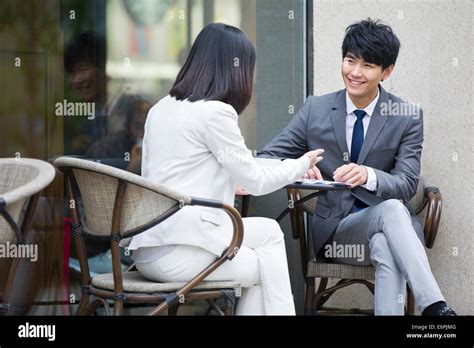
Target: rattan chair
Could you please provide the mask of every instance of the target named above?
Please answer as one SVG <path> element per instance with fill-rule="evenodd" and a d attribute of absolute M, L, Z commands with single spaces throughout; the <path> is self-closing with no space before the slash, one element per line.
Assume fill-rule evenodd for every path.
<path fill-rule="evenodd" d="M 353 284 L 363 284 L 374 294 L 374 288 L 375 272 L 373 266 L 360 266 L 335 263 L 327 263 L 317 262 L 312 249 L 311 236 L 311 219 L 318 197 L 312 198 L 308 196 L 314 192 L 292 189 L 288 189 L 288 197 L 293 203 L 301 200 L 302 204 L 296 204 L 294 208 L 290 210 L 293 238 L 299 240 L 303 276 L 305 280 L 305 300 L 304 315 L 316 315 L 323 314 L 327 315 L 342 314 L 373 314 L 373 310 L 355 308 L 351 309 L 343 309 L 324 306 L 331 296 L 338 290 Z M 437 187 L 425 187 L 423 177 L 419 182 L 417 193 L 410 203 L 417 215 L 427 208 L 424 226 L 424 234 L 427 248 L 432 248 L 437 234 L 442 208 L 442 195 Z M 406 314 L 414 315 L 414 298 L 408 286 L 407 288 Z M 328 279 L 340 279 L 335 285 L 328 287 Z M 318 277 L 320 280 L 318 288 L 315 292 L 315 281 Z"/>
<path fill-rule="evenodd" d="M 0 161 L 0 244 L 5 245 L 10 245 L 15 244 L 18 246 L 26 243 L 33 219 L 40 192 L 52 182 L 55 176 L 55 169 L 48 163 L 40 160 L 23 158 L 2 158 Z M 5 283 L 4 289 L 0 294 L 0 313 L 6 314 L 10 309 L 10 304 L 11 294 L 15 277 L 21 258 L 17 257 L 7 262 L 2 262 L 3 266 L 0 272 Z"/>
<path fill-rule="evenodd" d="M 184 195 L 152 182 L 140 176 L 102 164 L 75 158 L 63 157 L 54 160 L 54 165 L 65 173 L 73 223 L 73 231 L 81 272 L 82 294 L 76 314 L 85 315 L 95 313 L 98 308 L 104 306 L 106 316 L 110 313 L 109 301 L 113 300 L 113 315 L 122 315 L 124 304 L 157 304 L 148 314 L 157 315 L 168 309 L 168 314 L 176 315 L 178 308 L 182 303 L 199 299 L 208 301 L 220 315 L 233 315 L 236 297 L 240 296 L 240 283 L 233 281 L 203 281 L 207 276 L 223 263 L 233 258 L 240 248 L 243 237 L 243 224 L 239 214 L 235 208 L 217 201 L 196 198 Z M 223 254 L 187 283 L 161 283 L 150 281 L 141 276 L 139 272 L 130 270 L 123 272 L 120 266 L 120 241 L 132 237 L 158 224 L 188 205 L 205 206 L 224 210 L 230 218 L 234 228 L 232 240 Z M 98 238 L 108 238 L 111 244 L 113 273 L 99 275 L 91 279 L 86 253 L 86 235 Z M 224 298 L 224 310 L 219 309 L 214 300 Z M 81 200 L 83 204 L 84 214 L 80 216 L 77 204 Z M 92 295 L 96 299 L 91 301 Z"/>

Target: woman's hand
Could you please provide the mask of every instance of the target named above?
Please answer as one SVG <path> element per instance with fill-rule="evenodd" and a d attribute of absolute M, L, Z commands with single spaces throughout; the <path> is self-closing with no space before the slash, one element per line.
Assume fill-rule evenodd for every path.
<path fill-rule="evenodd" d="M 324 150 L 322 149 L 318 149 L 316 150 L 310 151 L 303 155 L 308 157 L 310 161 L 310 165 L 309 168 L 312 168 L 319 162 L 324 158 L 321 156 L 324 152 Z"/>
<path fill-rule="evenodd" d="M 236 190 L 235 194 L 238 195 L 242 196 L 249 195 L 249 194 L 244 188 L 239 185 L 238 184 Z"/>
<path fill-rule="evenodd" d="M 321 173 L 319 169 L 315 166 L 309 169 L 309 171 L 305 174 L 303 175 L 303 179 L 312 179 L 323 180 L 322 174 Z"/>

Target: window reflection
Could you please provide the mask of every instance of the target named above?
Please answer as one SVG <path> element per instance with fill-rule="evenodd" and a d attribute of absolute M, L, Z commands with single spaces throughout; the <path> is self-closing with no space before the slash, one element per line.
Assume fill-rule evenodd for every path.
<path fill-rule="evenodd" d="M 141 169 L 142 141 L 147 114 L 152 105 L 168 94 L 195 38 L 206 23 L 217 21 L 225 22 L 242 28 L 255 44 L 255 16 L 248 15 L 249 11 L 256 12 L 255 1 L 230 0 L 226 1 L 192 0 L 136 0 L 80 1 L 64 0 L 62 8 L 67 15 L 73 9 L 78 9 L 77 5 L 82 7 L 72 27 L 67 19 L 63 23 L 65 34 L 65 54 L 64 65 L 67 76 L 65 80 L 65 105 L 94 105 L 95 117 L 64 117 L 65 153 L 81 156 L 139 174 Z M 87 252 L 93 272 L 111 271 L 104 266 L 111 263 L 107 259 L 109 244 L 100 242 L 90 243 Z M 255 149 L 255 101 L 241 118 L 245 136 L 250 147 Z M 123 255 L 122 261 L 127 264 L 128 258 Z M 87 16 L 88 12 L 93 14 L 92 20 Z"/>
<path fill-rule="evenodd" d="M 152 107 L 151 103 L 139 97 L 136 97 L 128 102 L 123 129 L 119 131 L 110 133 L 98 140 L 89 147 L 86 153 L 87 158 L 99 159 L 103 162 L 137 174 L 141 174 L 141 158 L 142 154 L 141 150 L 144 133 L 144 127 L 149 109 Z"/>
<path fill-rule="evenodd" d="M 176 1 L 162 0 L 112 0 L 96 2 L 89 0 L 81 2 L 82 14 L 88 13 L 87 9 L 97 17 L 91 20 L 81 16 L 82 23 L 75 22 L 74 27 L 65 29 L 69 37 L 65 49 L 65 68 L 67 75 L 66 91 L 65 95 L 68 102 L 86 102 L 95 104 L 96 116 L 93 120 L 78 117 L 65 119 L 65 154 L 84 156 L 126 169 L 137 167 L 129 163 L 137 152 L 130 147 L 130 139 L 123 141 L 123 146 L 116 146 L 114 151 L 110 151 L 110 144 L 127 134 L 127 124 L 126 115 L 131 103 L 138 99 L 154 104 L 168 93 L 187 55 L 192 42 L 206 23 L 216 21 L 225 22 L 242 28 L 256 45 L 255 20 L 257 16 L 248 14 L 256 11 L 256 0 L 229 0 L 225 2 L 204 0 L 180 0 Z M 254 99 L 240 119 L 240 124 L 249 147 L 255 148 L 255 124 L 256 104 Z M 66 15 L 79 1 L 64 0 L 62 7 Z M 68 22 L 64 20 L 63 25 L 67 26 Z M 106 23 L 105 27 L 100 23 Z"/>

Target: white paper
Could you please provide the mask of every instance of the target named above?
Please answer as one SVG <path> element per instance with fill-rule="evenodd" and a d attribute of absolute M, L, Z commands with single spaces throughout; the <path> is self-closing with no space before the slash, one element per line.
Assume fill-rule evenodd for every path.
<path fill-rule="evenodd" d="M 333 185 L 351 185 L 344 182 L 331 181 L 312 179 L 299 179 L 301 180 L 297 180 L 296 183 L 307 184 L 314 184 Z"/>

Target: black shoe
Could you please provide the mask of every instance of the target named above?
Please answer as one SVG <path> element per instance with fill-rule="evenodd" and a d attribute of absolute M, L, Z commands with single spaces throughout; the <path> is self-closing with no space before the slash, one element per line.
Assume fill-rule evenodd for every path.
<path fill-rule="evenodd" d="M 434 303 L 426 308 L 422 313 L 423 316 L 457 316 L 457 315 L 454 310 L 447 305 L 444 301 L 441 301 Z"/>
<path fill-rule="evenodd" d="M 445 307 L 440 310 L 438 315 L 441 316 L 457 316 L 456 312 L 453 309 L 446 305 Z"/>

